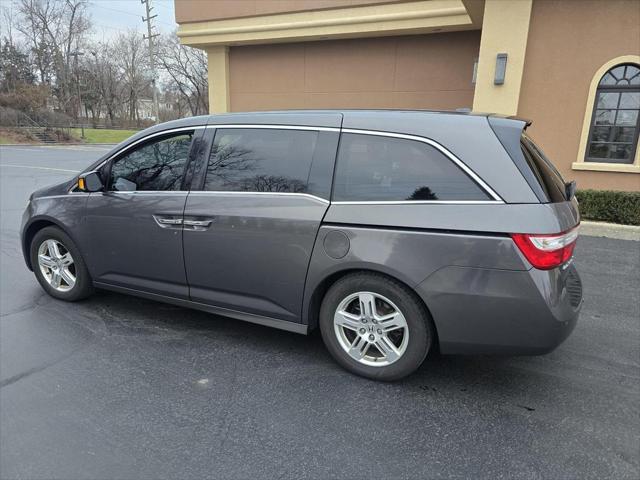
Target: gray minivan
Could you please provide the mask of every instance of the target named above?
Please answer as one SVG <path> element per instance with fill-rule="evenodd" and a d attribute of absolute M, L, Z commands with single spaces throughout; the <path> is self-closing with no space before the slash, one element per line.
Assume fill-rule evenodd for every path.
<path fill-rule="evenodd" d="M 432 348 L 446 354 L 544 354 L 559 345 L 574 328 L 582 302 L 582 284 L 571 259 L 580 223 L 574 183 L 566 183 L 525 132 L 527 122 L 514 118 L 446 112 L 373 111 L 295 111 L 227 114 L 189 118 L 157 125 L 132 136 L 70 181 L 33 193 L 23 217 L 22 243 L 25 260 L 46 292 L 57 299 L 76 301 L 101 288 L 180 305 L 303 334 L 319 328 L 327 348 L 339 364 L 358 375 L 384 380 L 398 379 L 417 369 Z"/>

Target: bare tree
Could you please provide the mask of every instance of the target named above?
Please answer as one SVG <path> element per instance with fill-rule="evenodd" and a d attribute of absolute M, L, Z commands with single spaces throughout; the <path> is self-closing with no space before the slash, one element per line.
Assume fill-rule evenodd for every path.
<path fill-rule="evenodd" d="M 174 33 L 162 38 L 160 45 L 158 59 L 161 67 L 171 80 L 171 84 L 179 94 L 180 100 L 187 105 L 191 115 L 203 114 L 208 112 L 208 96 L 207 59 L 204 51 L 179 44 L 178 36 Z"/>
<path fill-rule="evenodd" d="M 144 40 L 137 31 L 132 30 L 101 42 L 92 41 L 90 33 L 90 20 L 87 10 L 87 0 L 14 0 L 14 9 L 1 8 L 0 21 L 5 39 L 0 46 L 1 82 L 5 93 L 11 91 L 13 96 L 5 99 L 13 105 L 30 105 L 29 109 L 59 110 L 78 119 L 83 106 L 86 113 L 96 125 L 104 120 L 111 125 L 130 124 L 142 125 L 141 101 L 152 97 L 153 90 Z M 157 60 L 163 104 L 161 111 L 163 119 L 208 113 L 208 86 L 206 54 L 202 51 L 181 45 L 176 34 L 164 34 L 157 49 Z M 17 88 L 18 84 L 31 85 L 31 90 L 25 87 Z M 28 95 L 41 102 L 30 101 Z M 43 98 L 40 92 L 47 92 Z M 40 95 L 31 95 L 32 91 Z"/>
<path fill-rule="evenodd" d="M 14 45 L 14 40 L 13 33 L 15 21 L 14 17 L 13 10 L 4 6 L 0 8 L 0 31 L 5 39 L 5 43 L 7 43 L 10 45 Z"/>
<path fill-rule="evenodd" d="M 86 74 L 84 81 L 86 93 L 82 95 L 87 109 L 92 112 L 94 125 L 98 120 L 104 113 L 110 125 L 116 125 L 121 114 L 123 102 L 119 94 L 124 90 L 120 84 L 121 70 L 116 59 L 113 44 L 106 42 L 99 42 L 89 46 L 88 50 L 89 54 L 85 56 L 84 67 Z"/>
<path fill-rule="evenodd" d="M 19 0 L 18 9 L 20 19 L 15 28 L 24 35 L 31 48 L 41 83 L 52 85 L 60 107 L 68 112 L 79 106 L 76 97 L 73 93 L 73 74 L 71 70 L 71 53 L 82 45 L 85 36 L 90 27 L 90 23 L 86 8 L 86 0 Z"/>
<path fill-rule="evenodd" d="M 138 102 L 143 93 L 149 93 L 150 85 L 150 79 L 148 67 L 148 60 L 142 38 L 134 29 L 124 34 L 122 34 L 116 39 L 113 52 L 117 61 L 117 65 L 119 69 L 120 81 L 119 95 L 123 102 L 127 107 L 127 116 L 129 121 L 139 123 Z"/>

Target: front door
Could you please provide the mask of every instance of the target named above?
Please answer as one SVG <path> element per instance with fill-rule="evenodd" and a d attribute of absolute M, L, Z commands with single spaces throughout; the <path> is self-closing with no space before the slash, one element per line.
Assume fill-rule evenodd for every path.
<path fill-rule="evenodd" d="M 332 174 L 339 133 L 336 129 L 323 129 L 267 126 L 233 127 L 218 126 L 199 188 L 194 187 L 187 200 L 184 221 L 184 241 L 185 263 L 191 300 L 277 319 L 299 322 L 307 269 L 318 229 L 328 207 Z"/>
<path fill-rule="evenodd" d="M 91 194 L 88 199 L 86 211 L 86 222 L 90 238 L 89 247 L 91 274 L 95 282 L 188 299 L 188 291 L 184 267 L 182 247 L 182 220 L 187 194 L 183 179 L 195 133 L 202 131 L 186 129 L 165 135 L 158 135 L 129 149 L 102 168 L 101 173 L 106 180 L 105 191 Z"/>

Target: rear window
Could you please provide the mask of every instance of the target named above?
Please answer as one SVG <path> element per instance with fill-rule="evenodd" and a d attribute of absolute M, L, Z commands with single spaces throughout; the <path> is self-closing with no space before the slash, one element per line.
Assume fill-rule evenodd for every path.
<path fill-rule="evenodd" d="M 523 133 L 521 139 L 521 148 L 525 159 L 549 201 L 553 203 L 562 202 L 566 201 L 566 193 L 565 182 L 560 174 L 550 161 L 546 157 L 543 153 L 527 135 Z"/>
<path fill-rule="evenodd" d="M 334 201 L 387 201 L 490 200 L 489 196 L 460 168 L 436 148 L 419 141 L 372 135 L 344 133 L 341 137 L 335 177 L 333 197 Z"/>

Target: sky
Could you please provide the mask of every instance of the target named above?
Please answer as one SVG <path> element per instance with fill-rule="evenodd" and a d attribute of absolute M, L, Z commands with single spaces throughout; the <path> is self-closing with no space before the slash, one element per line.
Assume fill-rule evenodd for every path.
<path fill-rule="evenodd" d="M 145 6 L 138 0 L 87 0 L 87 10 L 91 17 L 94 31 L 92 32 L 95 40 L 99 41 L 103 39 L 111 38 L 130 29 L 134 29 L 146 34 L 146 24 L 142 22 L 142 16 L 146 14 Z M 150 0 L 153 8 L 152 14 L 158 15 L 153 21 L 155 31 L 163 33 L 170 32 L 178 28 L 175 22 L 174 5 L 174 0 Z M 0 5 L 4 8 L 16 10 L 15 0 L 0 0 Z"/>
<path fill-rule="evenodd" d="M 135 29 L 146 34 L 146 24 L 142 22 L 142 16 L 146 15 L 145 6 L 138 0 L 88 0 L 88 10 L 91 16 L 95 31 L 94 34 L 98 39 L 111 37 L 129 29 Z M 176 29 L 173 0 L 150 0 L 153 8 L 152 14 L 158 15 L 153 21 L 156 32 L 170 32 Z"/>

